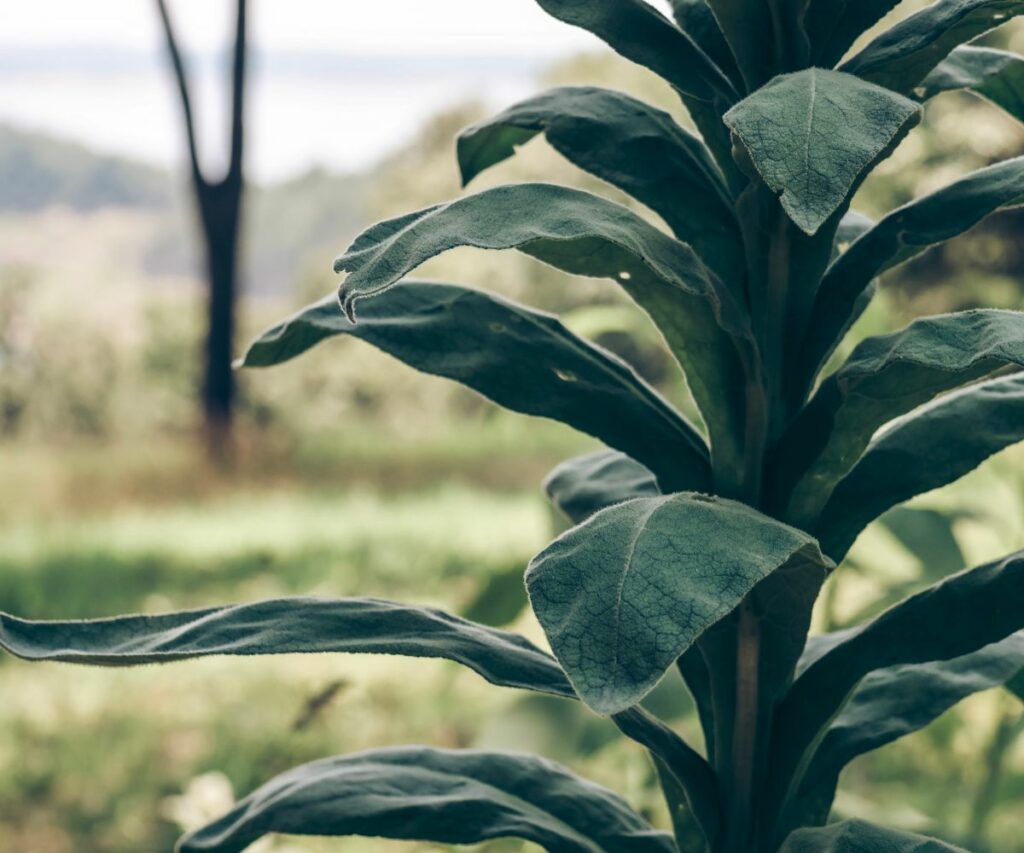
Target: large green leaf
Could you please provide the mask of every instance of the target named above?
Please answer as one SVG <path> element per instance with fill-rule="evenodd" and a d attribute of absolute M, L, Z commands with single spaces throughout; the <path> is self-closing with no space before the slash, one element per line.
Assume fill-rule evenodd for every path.
<path fill-rule="evenodd" d="M 872 620 L 854 628 L 817 639 L 801 662 L 801 671 L 779 709 L 773 743 L 775 761 L 773 787 L 778 792 L 789 789 L 791 779 L 802 777 L 814 748 L 857 684 L 871 672 L 895 666 L 944 661 L 967 655 L 1024 629 L 1024 610 L 1018 605 L 1024 595 L 1024 551 L 951 577 L 899 603 Z"/>
<path fill-rule="evenodd" d="M 855 320 L 855 308 L 873 279 L 890 269 L 917 256 L 929 247 L 962 234 L 998 209 L 1024 204 L 1024 157 L 1017 157 L 974 172 L 933 193 L 918 199 L 893 211 L 848 248 L 830 267 L 820 285 L 802 349 L 805 354 L 803 366 L 807 386 Z"/>
<path fill-rule="evenodd" d="M 1019 121 L 1024 122 L 1024 58 L 1014 53 L 991 48 L 964 46 L 956 49 L 925 78 L 920 87 L 915 89 L 915 96 L 924 101 L 945 92 L 960 90 L 968 90 L 994 103 Z"/>
<path fill-rule="evenodd" d="M 876 826 L 862 821 L 849 821 L 824 827 L 800 829 L 789 835 L 779 853 L 969 853 L 961 848 L 930 838 Z"/>
<path fill-rule="evenodd" d="M 733 84 L 737 91 L 743 91 L 744 82 L 731 48 L 725 38 L 707 0 L 669 0 L 675 20 L 679 26 L 708 56 Z"/>
<path fill-rule="evenodd" d="M 520 837 L 559 853 L 671 853 L 677 849 L 669 836 L 654 830 L 616 794 L 573 775 L 561 766 L 536 757 L 494 752 L 440 750 L 424 747 L 403 747 L 359 753 L 311 762 L 281 774 L 239 802 L 223 817 L 184 837 L 176 848 L 181 853 L 238 853 L 268 833 L 329 836 L 356 835 L 470 845 L 499 837 Z"/>
<path fill-rule="evenodd" d="M 463 181 L 468 183 L 475 175 L 514 154 L 516 147 L 538 134 L 544 134 L 551 145 L 571 162 L 629 194 L 660 214 L 679 239 L 694 247 L 701 259 L 737 292 L 742 292 L 744 271 L 742 242 L 721 173 L 703 143 L 680 127 L 670 115 L 620 92 L 590 87 L 562 87 L 517 104 L 497 116 L 467 129 L 460 135 L 457 148 Z"/>
<path fill-rule="evenodd" d="M 85 621 L 27 621 L 0 612 L 0 647 L 15 656 L 34 661 L 53 661 L 108 666 L 132 666 L 218 655 L 257 655 L 298 653 L 372 653 L 455 660 L 496 685 L 534 690 L 570 698 L 576 696 L 555 660 L 519 635 L 483 626 L 434 609 L 369 598 L 327 599 L 296 597 L 246 604 L 216 607 L 151 616 L 137 615 Z"/>
<path fill-rule="evenodd" d="M 805 232 L 813 235 L 844 204 L 871 167 L 887 154 L 920 118 L 920 107 L 906 98 L 852 76 L 833 71 L 813 68 L 796 73 L 779 76 L 732 108 L 723 119 L 741 141 L 766 184 L 776 193 L 790 218 Z"/>
<path fill-rule="evenodd" d="M 560 420 L 639 458 L 654 467 L 668 488 L 705 488 L 710 481 L 708 454 L 703 439 L 675 410 L 618 358 L 571 333 L 558 319 L 486 293 L 452 285 L 406 281 L 362 307 L 358 324 L 348 320 L 332 297 L 315 304 L 261 335 L 248 350 L 243 363 L 248 366 L 273 366 L 296 356 L 324 339 L 343 334 L 366 341 L 421 371 L 459 381 L 511 410 Z"/>
<path fill-rule="evenodd" d="M 814 529 L 825 552 L 839 562 L 862 529 L 887 510 L 917 495 L 948 484 L 962 477 L 990 456 L 1013 444 L 1024 441 L 1024 376 L 1011 376 L 972 386 L 940 398 L 932 404 L 895 423 L 873 439 L 860 459 L 834 490 Z"/>
<path fill-rule="evenodd" d="M 789 431 L 776 456 L 776 500 L 785 505 L 784 516 L 788 522 L 811 530 L 838 482 L 853 468 L 879 427 L 943 393 L 1012 365 L 1024 366 L 1024 313 L 996 310 L 976 310 L 919 319 L 901 331 L 864 340 L 836 373 L 826 379 Z M 799 480 L 790 493 L 787 484 L 799 476 Z"/>
<path fill-rule="evenodd" d="M 601 509 L 639 497 L 652 497 L 661 493 L 656 479 L 650 470 L 621 452 L 606 450 L 567 460 L 556 467 L 545 480 L 544 488 L 553 504 L 574 523 L 582 522 Z"/>
<path fill-rule="evenodd" d="M 640 498 L 601 511 L 551 544 L 532 561 L 526 577 L 532 604 L 555 652 L 581 697 L 600 713 L 615 713 L 637 702 L 656 685 L 666 670 L 701 637 L 706 630 L 734 610 L 758 582 L 792 561 L 809 561 L 826 566 L 814 540 L 739 503 L 701 495 L 685 493 L 654 498 Z"/>
<path fill-rule="evenodd" d="M 860 35 L 876 23 L 898 4 L 901 0 L 811 0 L 805 20 L 806 27 L 811 43 L 811 54 L 812 64 L 822 67 L 832 67 L 838 63 Z"/>
<path fill-rule="evenodd" d="M 717 467 L 727 470 L 743 454 L 745 374 L 741 358 L 751 359 L 749 329 L 743 312 L 724 286 L 704 267 L 690 248 L 661 232 L 624 207 L 582 191 L 542 184 L 527 184 L 501 187 L 380 224 L 361 235 L 335 264 L 336 271 L 349 273 L 339 293 L 351 320 L 355 300 L 384 291 L 428 259 L 456 246 L 498 249 L 516 248 L 569 273 L 615 279 L 655 320 L 685 370 L 689 384 L 708 426 Z"/>
<path fill-rule="evenodd" d="M 1004 685 L 1024 667 L 1024 632 L 1019 632 L 1003 640 L 964 656 L 945 661 L 891 667 L 870 673 L 857 687 L 822 739 L 803 781 L 796 818 L 799 822 L 822 823 L 827 820 L 841 772 L 853 759 L 923 728 L 970 695 Z"/>
<path fill-rule="evenodd" d="M 1024 0 L 939 0 L 933 4 L 901 21 L 875 39 L 842 66 L 841 70 L 858 76 L 898 92 L 909 94 L 957 47 L 1004 23 L 1012 17 L 1024 13 Z"/>

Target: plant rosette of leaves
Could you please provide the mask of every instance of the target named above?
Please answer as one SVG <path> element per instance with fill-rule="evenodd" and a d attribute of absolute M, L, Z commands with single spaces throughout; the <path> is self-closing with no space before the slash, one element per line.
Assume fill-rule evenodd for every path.
<path fill-rule="evenodd" d="M 618 796 L 536 756 L 406 747 L 324 759 L 273 778 L 218 820 L 182 838 L 180 851 L 238 851 L 267 833 L 380 836 L 462 844 L 515 835 L 557 852 L 775 853 L 957 850 L 942 842 L 860 822 L 828 823 L 839 776 L 850 759 L 921 728 L 970 693 L 1003 686 L 1019 690 L 1024 661 L 1024 553 L 952 575 L 847 631 L 809 637 L 811 611 L 823 583 L 867 524 L 914 495 L 947 485 L 1024 436 L 1024 314 L 982 309 L 919 319 L 895 333 L 866 339 L 830 374 L 823 368 L 871 298 L 879 275 L 1024 199 L 1024 157 L 991 165 L 872 222 L 850 207 L 859 186 L 915 126 L 928 99 L 963 88 L 1022 120 L 1021 57 L 969 43 L 1024 11 L 1014 0 L 941 0 L 895 24 L 844 61 L 856 39 L 897 5 L 894 0 L 673 0 L 673 20 L 641 0 L 536 0 L 551 16 L 594 33 L 618 53 L 658 74 L 679 94 L 700 135 L 687 131 L 665 113 L 620 92 L 588 87 L 562 87 L 522 102 L 460 134 L 457 159 L 466 183 L 540 134 L 564 157 L 659 214 L 668 231 L 598 195 L 549 184 L 503 185 L 372 226 L 335 263 L 341 290 L 264 333 L 243 357 L 247 367 L 279 365 L 331 337 L 355 336 L 424 372 L 456 380 L 512 411 L 559 420 L 607 444 L 608 449 L 563 463 L 545 482 L 549 497 L 576 524 L 531 561 L 524 580 L 551 654 L 519 636 L 426 608 L 372 599 L 296 599 L 85 622 L 33 622 L 0 615 L 0 646 L 23 659 L 124 666 L 213 655 L 373 652 L 455 660 L 496 685 L 580 700 L 651 752 L 674 823 L 672 834 L 652 828 Z M 687 381 L 706 428 L 697 428 L 622 360 L 568 330 L 557 318 L 476 289 L 408 278 L 426 260 L 458 246 L 520 251 L 569 274 L 613 280 L 654 321 Z M 700 751 L 639 704 L 669 670 L 679 671 L 697 708 L 706 743 Z"/>

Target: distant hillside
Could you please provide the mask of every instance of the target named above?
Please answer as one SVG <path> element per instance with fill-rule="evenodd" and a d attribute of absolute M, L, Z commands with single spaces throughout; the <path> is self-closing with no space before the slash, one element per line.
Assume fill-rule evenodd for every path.
<path fill-rule="evenodd" d="M 111 206 L 165 210 L 171 205 L 172 187 L 169 177 L 159 169 L 113 156 L 98 154 L 83 146 L 0 124 L 0 212 L 36 212 L 57 204 L 85 212 Z"/>

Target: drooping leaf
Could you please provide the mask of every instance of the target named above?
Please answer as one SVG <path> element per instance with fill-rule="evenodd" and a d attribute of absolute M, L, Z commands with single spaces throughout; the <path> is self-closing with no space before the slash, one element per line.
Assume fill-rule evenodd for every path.
<path fill-rule="evenodd" d="M 737 502 L 686 493 L 654 498 L 637 499 L 605 509 L 558 539 L 532 560 L 526 578 L 532 604 L 555 652 L 581 697 L 599 713 L 614 713 L 635 703 L 651 690 L 674 661 L 690 648 L 706 630 L 733 610 L 759 581 L 794 560 L 808 560 L 824 567 L 826 563 L 810 536 L 776 522 Z"/>
<path fill-rule="evenodd" d="M 802 784 L 797 820 L 821 824 L 827 819 L 842 769 L 856 757 L 886 745 L 923 728 L 970 695 L 1002 686 L 1024 667 L 1024 631 L 967 655 L 946 661 L 897 666 L 875 671 L 864 678 L 830 726 L 818 747 Z"/>
<path fill-rule="evenodd" d="M 866 525 L 892 507 L 915 496 L 951 483 L 968 473 L 990 456 L 1024 439 L 1024 376 L 1010 376 L 971 386 L 949 395 L 895 423 L 873 439 L 857 463 L 835 488 L 814 529 L 825 552 L 839 561 Z"/>
<path fill-rule="evenodd" d="M 556 317 L 538 312 L 490 294 L 453 285 L 405 281 L 365 305 L 356 324 L 347 319 L 333 298 L 318 302 L 257 338 L 244 357 L 244 365 L 258 367 L 278 364 L 296 356 L 325 339 L 342 334 L 361 339 L 421 371 L 459 381 L 512 411 L 559 420 L 653 464 L 668 488 L 694 488 L 693 482 L 709 483 L 710 472 L 706 444 L 691 425 L 617 357 L 571 333 Z"/>
<path fill-rule="evenodd" d="M 818 828 L 805 828 L 797 830 L 788 837 L 779 853 L 969 853 L 963 849 L 931 838 L 876 826 L 862 821 L 848 821 Z"/>
<path fill-rule="evenodd" d="M 667 114 L 623 93 L 593 87 L 562 87 L 514 105 L 499 115 L 467 129 L 459 137 L 457 151 L 464 184 L 490 166 L 513 155 L 517 146 L 542 133 L 551 145 L 574 164 L 626 192 L 661 215 L 678 238 L 693 247 L 706 265 L 738 291 L 742 291 L 743 267 L 742 242 L 721 173 L 703 143 L 683 129 Z"/>
<path fill-rule="evenodd" d="M 945 92 L 960 90 L 968 90 L 994 103 L 1020 122 L 1024 122 L 1024 57 L 1006 51 L 982 47 L 964 46 L 956 49 L 928 75 L 914 93 L 919 100 L 925 101 Z"/>
<path fill-rule="evenodd" d="M 780 706 L 773 740 L 775 757 L 773 787 L 777 790 L 788 789 L 792 778 L 802 775 L 813 748 L 853 690 L 868 674 L 888 667 L 946 661 L 968 655 L 1024 629 L 1024 611 L 1018 606 L 1024 595 L 1024 551 L 1000 560 L 969 570 L 934 585 L 896 605 L 867 623 L 817 639 L 801 661 L 800 673 Z"/>
<path fill-rule="evenodd" d="M 805 233 L 814 234 L 840 208 L 873 165 L 889 153 L 919 119 L 921 109 L 910 100 L 852 76 L 833 71 L 813 68 L 777 77 L 731 109 L 723 119 L 741 141 L 763 179 L 776 195 L 789 216 Z"/>
<path fill-rule="evenodd" d="M 281 774 L 239 802 L 228 814 L 181 839 L 177 848 L 180 853 L 238 853 L 268 833 L 329 836 L 356 835 L 470 845 L 499 837 L 516 837 L 532 841 L 549 850 L 570 853 L 672 853 L 677 849 L 669 836 L 654 830 L 616 794 L 578 777 L 556 764 L 536 757 L 495 752 L 442 750 L 423 747 L 405 747 L 370 751 L 311 762 Z"/>
<path fill-rule="evenodd" d="M 854 243 L 830 267 L 820 285 L 811 316 L 803 351 L 806 355 L 803 367 L 807 386 L 827 360 L 854 320 L 854 308 L 872 281 L 886 271 L 913 258 L 928 248 L 965 232 L 995 211 L 1024 203 L 1024 158 L 1018 157 L 974 172 L 938 191 L 909 203 L 892 212 Z"/>
<path fill-rule="evenodd" d="M 833 67 L 838 63 L 860 35 L 872 27 L 898 4 L 901 0 L 811 0 L 805 20 L 811 44 L 812 64 L 821 67 Z"/>
<path fill-rule="evenodd" d="M 536 0 L 539 5 L 554 18 L 586 30 L 596 35 L 622 56 L 655 72 L 688 98 L 711 103 L 719 98 L 735 100 L 736 93 L 728 79 L 690 37 L 678 29 L 657 10 L 643 0 L 592 0 L 582 3 L 577 0 Z"/>
<path fill-rule="evenodd" d="M 569 698 L 576 696 L 555 659 L 519 635 L 479 625 L 438 610 L 371 598 L 335 599 L 296 597 L 246 604 L 216 607 L 151 616 L 137 615 L 85 621 L 29 621 L 0 613 L 0 648 L 22 659 L 121 667 L 168 662 L 218 655 L 240 656 L 297 653 L 369 653 L 455 660 L 496 685 L 533 690 Z"/>
<path fill-rule="evenodd" d="M 740 456 L 743 439 L 744 375 L 741 356 L 749 352 L 749 331 L 744 313 L 721 283 L 707 271 L 690 248 L 656 229 L 622 206 L 582 191 L 542 184 L 526 184 L 501 187 L 374 226 L 355 240 L 347 253 L 336 261 L 335 270 L 349 273 L 339 292 L 343 305 L 350 314 L 357 299 L 383 292 L 427 259 L 458 246 L 498 249 L 516 248 L 571 274 L 615 279 L 654 320 L 686 372 L 689 384 L 709 428 L 713 455 L 727 461 Z"/>
<path fill-rule="evenodd" d="M 703 51 L 728 78 L 738 92 L 743 90 L 744 82 L 731 49 L 723 34 L 707 0 L 670 0 L 673 15 L 678 25 Z"/>
<path fill-rule="evenodd" d="M 556 467 L 548 476 L 543 485 L 552 503 L 574 523 L 580 523 L 601 509 L 639 497 L 652 497 L 661 493 L 655 477 L 647 468 L 621 452 L 605 450 L 567 460 Z"/>
<path fill-rule="evenodd" d="M 853 468 L 879 427 L 939 395 L 1012 365 L 1024 366 L 1024 313 L 995 310 L 974 310 L 919 319 L 900 331 L 864 340 L 840 369 L 822 383 L 821 387 L 791 428 L 777 453 L 779 498 L 789 495 L 784 516 L 788 522 L 811 530 L 839 481 Z M 786 484 L 799 476 L 799 481 L 790 492 Z"/>
<path fill-rule="evenodd" d="M 1014 16 L 1024 13 L 1024 0 L 940 0 L 901 21 L 875 39 L 842 66 L 841 70 L 901 93 L 909 94 L 957 47 L 1004 23 Z"/>

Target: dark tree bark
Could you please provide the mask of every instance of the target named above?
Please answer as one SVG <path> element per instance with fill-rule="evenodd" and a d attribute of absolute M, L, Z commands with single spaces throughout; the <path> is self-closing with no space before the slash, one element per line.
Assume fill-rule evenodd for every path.
<path fill-rule="evenodd" d="M 230 156 L 226 173 L 221 179 L 211 180 L 204 173 L 200 161 L 187 71 L 165 0 L 156 0 L 165 36 L 167 49 L 176 81 L 185 125 L 193 188 L 204 245 L 208 290 L 208 322 L 203 361 L 203 378 L 200 396 L 208 445 L 214 456 L 223 460 L 230 452 L 232 419 L 236 389 L 232 365 L 239 266 L 239 243 L 242 198 L 245 186 L 243 170 L 244 123 L 247 47 L 247 0 L 237 0 L 232 66 Z"/>

